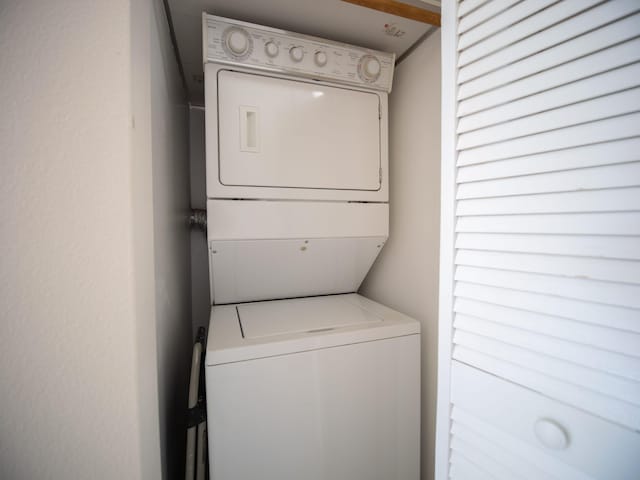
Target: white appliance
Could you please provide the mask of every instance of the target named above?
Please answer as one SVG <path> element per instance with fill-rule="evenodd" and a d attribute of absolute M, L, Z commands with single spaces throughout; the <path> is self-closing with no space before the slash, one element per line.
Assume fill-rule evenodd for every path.
<path fill-rule="evenodd" d="M 414 320 L 355 294 L 350 294 L 213 307 L 206 358 L 206 370 L 211 478 L 216 480 L 283 479 L 327 480 L 379 480 L 419 478 L 420 408 L 419 325 Z"/>
<path fill-rule="evenodd" d="M 388 187 L 387 98 L 393 74 L 394 55 L 204 14 L 203 19 L 209 258 L 212 307 L 205 364 L 211 480 L 254 479 L 417 479 L 419 475 L 420 347 L 418 322 L 355 294 L 388 236 Z"/>
<path fill-rule="evenodd" d="M 394 55 L 331 42 L 236 21 L 205 15 L 203 19 L 207 180 L 207 205 L 211 297 L 214 304 L 352 292 L 357 290 L 388 236 L 388 177 L 387 92 L 391 89 Z"/>

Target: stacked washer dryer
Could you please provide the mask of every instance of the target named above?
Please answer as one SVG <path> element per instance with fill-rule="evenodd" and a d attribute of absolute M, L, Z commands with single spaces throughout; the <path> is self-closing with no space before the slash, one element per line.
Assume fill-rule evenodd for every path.
<path fill-rule="evenodd" d="M 388 237 L 388 191 L 387 95 L 391 88 L 394 55 L 204 14 L 203 21 L 205 92 L 208 240 L 212 307 L 205 363 L 211 480 L 407 480 L 419 477 L 420 346 L 418 322 L 355 293 Z"/>

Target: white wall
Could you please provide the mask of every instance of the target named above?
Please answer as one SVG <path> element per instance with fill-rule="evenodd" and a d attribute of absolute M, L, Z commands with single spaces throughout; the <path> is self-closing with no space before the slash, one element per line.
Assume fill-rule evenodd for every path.
<path fill-rule="evenodd" d="M 395 74 L 393 91 L 390 98 L 390 237 L 384 248 L 360 289 L 361 294 L 420 320 L 422 329 L 422 456 L 421 461 L 422 479 L 433 479 L 434 457 L 437 347 L 440 173 L 440 30 L 431 35 L 399 64 Z"/>
<path fill-rule="evenodd" d="M 136 335 L 135 346 L 138 368 L 137 382 L 138 386 L 137 413 L 140 424 L 139 441 L 141 470 L 140 475 L 143 479 L 161 478 L 162 470 L 158 391 L 155 265 L 154 249 L 149 247 L 154 242 L 152 152 L 151 97 L 151 4 L 149 0 L 131 2 L 130 33 L 130 54 L 129 60 L 131 116 L 130 122 L 131 164 L 131 208 L 133 215 L 132 230 L 133 252 L 135 323 Z"/>
<path fill-rule="evenodd" d="M 155 291 L 157 337 L 159 405 L 163 476 L 166 480 L 184 476 L 187 396 L 192 344 L 191 320 L 190 231 L 188 220 L 190 212 L 188 139 L 189 115 L 186 97 L 170 38 L 166 14 L 161 0 L 152 0 L 151 43 L 151 104 L 152 148 Z"/>
<path fill-rule="evenodd" d="M 186 235 L 178 217 L 183 206 L 185 166 L 162 167 L 175 159 L 182 133 L 171 133 L 171 157 L 159 154 L 162 122 L 172 123 L 173 108 L 150 107 L 163 94 L 162 79 L 151 85 L 151 71 L 170 73 L 172 65 L 163 46 L 163 68 L 158 68 L 158 39 L 151 34 L 160 3 L 119 1 L 97 2 L 4 0 L 0 5 L 0 179 L 2 269 L 0 275 L 0 477 L 9 479 L 126 478 L 160 478 L 170 461 L 161 461 L 161 440 L 169 429 L 165 416 L 174 374 L 167 366 L 181 348 L 165 349 L 168 337 L 189 314 L 186 287 L 175 288 L 178 281 L 188 284 L 188 269 L 174 263 L 183 253 Z M 173 215 L 165 225 L 157 220 L 169 210 Z M 172 240 L 153 242 L 169 230 Z M 165 106 L 175 104 L 174 97 L 164 99 Z M 187 306 L 179 321 L 174 314 Z M 169 313 L 155 314 L 170 304 Z M 159 195 L 166 201 L 153 207 Z M 161 436 L 159 414 L 164 422 Z M 178 279 L 164 281 L 174 273 Z"/>
<path fill-rule="evenodd" d="M 0 11 L 0 201 L 2 205 L 0 306 L 0 477 L 9 479 L 68 478 L 139 478 L 141 469 L 137 396 L 136 331 L 133 289 L 132 234 L 129 69 L 129 2 L 47 2 L 15 0 L 2 2 Z"/>

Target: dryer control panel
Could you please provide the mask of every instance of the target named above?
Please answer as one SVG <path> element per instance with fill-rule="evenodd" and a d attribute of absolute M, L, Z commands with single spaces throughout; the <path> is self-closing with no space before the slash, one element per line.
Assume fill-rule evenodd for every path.
<path fill-rule="evenodd" d="M 391 91 L 395 58 L 395 54 L 376 51 L 290 32 L 219 17 L 203 13 L 203 49 L 204 63 L 210 62 L 287 73 L 300 77 L 326 80 L 389 92 Z"/>

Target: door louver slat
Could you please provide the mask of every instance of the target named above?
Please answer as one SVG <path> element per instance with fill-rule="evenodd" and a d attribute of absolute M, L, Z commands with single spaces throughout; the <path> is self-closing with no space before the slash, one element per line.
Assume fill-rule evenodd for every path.
<path fill-rule="evenodd" d="M 556 0 L 540 0 L 536 2 L 521 2 L 506 10 L 496 15 L 474 28 L 461 35 L 458 44 L 458 50 L 467 49 L 473 45 L 495 34 L 495 32 L 501 32 L 517 22 L 521 22 L 523 18 L 533 14 L 558 1 Z"/>
<path fill-rule="evenodd" d="M 558 480 L 593 480 L 593 478 L 540 450 L 534 449 L 528 444 L 510 434 L 506 433 L 459 406 L 454 406 L 452 413 L 452 432 L 460 431 L 469 434 L 473 434 L 477 441 L 492 442 L 501 449 L 518 458 L 525 464 L 535 466 L 537 472 Z"/>
<path fill-rule="evenodd" d="M 498 179 L 459 183 L 457 199 L 494 197 L 510 195 L 539 194 L 553 192 L 564 192 L 640 186 L 640 162 L 631 162 L 622 164 L 602 165 L 571 171 L 561 171 L 508 177 Z M 563 204 L 559 204 L 557 208 L 560 212 Z"/>
<path fill-rule="evenodd" d="M 636 63 L 625 69 L 618 68 L 590 76 L 569 84 L 562 84 L 555 88 L 548 90 L 549 87 L 548 79 L 540 78 L 540 86 L 532 85 L 534 93 L 514 101 L 493 107 L 484 108 L 477 113 L 467 115 L 459 120 L 458 133 L 471 131 L 534 114 L 547 111 L 586 100 L 598 98 L 634 87 L 636 83 L 635 79 L 640 75 L 640 63 Z M 640 58 L 640 41 L 636 41 L 635 46 L 638 58 Z M 566 77 L 562 77 L 560 72 L 558 82 L 566 81 Z M 540 91 L 541 87 L 547 90 Z"/>
<path fill-rule="evenodd" d="M 601 212 L 632 211 L 640 210 L 640 187 L 612 189 L 603 190 L 564 192 L 511 196 L 508 204 L 502 197 L 467 199 L 460 200 L 457 205 L 456 214 L 459 216 L 484 215 L 555 213 Z"/>
<path fill-rule="evenodd" d="M 555 276 L 536 273 L 498 270 L 493 265 L 487 268 L 473 266 L 459 265 L 456 270 L 455 280 L 483 285 L 500 287 L 577 299 L 592 302 L 608 304 L 640 309 L 640 286 L 615 282 L 597 281 L 591 279 L 577 278 L 569 278 L 562 276 Z"/>
<path fill-rule="evenodd" d="M 459 58 L 459 66 L 465 65 L 547 28 L 558 22 L 558 19 L 563 19 L 577 14 L 597 4 L 601 0 L 571 0 L 560 2 L 549 8 L 543 8 L 555 2 L 539 0 L 535 2 L 522 2 L 494 17 L 482 24 L 477 26 L 472 30 L 461 35 L 459 49 L 463 50 Z M 471 36 L 478 30 L 485 35 L 485 40 L 475 45 L 465 45 L 465 39 Z M 514 20 L 519 20 L 517 28 L 504 28 L 509 25 L 507 17 L 513 25 Z M 528 17 L 536 9 L 542 10 L 538 13 Z M 506 19 L 499 22 L 502 17 Z M 492 32 L 488 35 L 484 32 Z"/>
<path fill-rule="evenodd" d="M 496 322 L 488 321 L 473 317 L 458 315 L 456 319 L 456 328 L 461 331 L 495 339 L 513 346 L 524 348 L 557 359 L 564 360 L 602 372 L 636 381 L 640 380 L 640 359 L 576 343 L 568 339 L 561 339 L 502 325 Z M 629 403 L 639 403 L 636 399 Z"/>
<path fill-rule="evenodd" d="M 637 27 L 640 14 L 634 14 L 618 22 L 584 34 L 527 58 L 523 61 L 508 64 L 497 70 L 462 84 L 458 88 L 458 99 L 463 100 L 490 90 L 496 91 L 486 93 L 492 101 L 484 101 L 491 105 L 523 97 L 523 86 L 514 82 L 547 71 L 551 72 L 549 77 L 535 77 L 534 82 L 540 78 L 551 83 L 547 88 L 557 86 L 554 80 L 566 83 L 628 64 L 637 60 L 637 51 L 634 39 L 638 36 Z M 470 113 L 480 108 L 467 106 L 475 102 L 462 100 L 459 106 L 461 114 Z M 557 70 L 551 71 L 556 66 Z M 503 85 L 504 89 L 498 90 Z"/>
<path fill-rule="evenodd" d="M 640 332 L 640 319 L 637 309 L 594 303 L 586 304 L 575 299 L 524 291 L 457 282 L 455 290 L 456 297 L 462 298 L 515 309 L 512 313 L 516 319 L 526 319 L 531 317 L 528 313 L 547 315 L 551 317 L 550 321 L 560 325 L 560 319 L 568 319 L 604 327 L 596 330 L 590 330 L 582 341 L 595 343 L 604 341 L 608 339 L 616 339 L 610 343 L 610 350 L 633 355 L 638 349 L 637 342 L 618 330 L 630 332 Z M 537 318 L 539 323 L 537 328 L 542 329 L 546 323 L 543 318 Z M 580 331 L 575 330 L 572 335 L 580 342 Z M 537 331 L 535 327 L 531 327 L 533 331 Z M 589 340 L 591 336 L 598 337 Z"/>
<path fill-rule="evenodd" d="M 628 90 L 556 108 L 540 113 L 528 114 L 523 117 L 470 131 L 459 135 L 458 149 L 471 148 L 478 146 L 536 134 L 543 132 L 559 129 L 635 112 L 640 102 L 640 87 Z M 500 113 L 493 118 L 500 118 Z M 514 114 L 528 113 L 523 111 Z"/>
<path fill-rule="evenodd" d="M 558 171 L 619 164 L 640 160 L 640 138 L 636 137 L 610 142 L 575 147 L 571 149 L 556 151 L 486 163 L 482 163 L 459 167 L 457 180 L 460 184 L 469 182 L 521 176 Z"/>
<path fill-rule="evenodd" d="M 458 17 L 462 17 L 466 15 L 480 7 L 490 0 L 466 0 L 461 3 L 457 13 Z"/>
<path fill-rule="evenodd" d="M 460 150 L 458 158 L 458 165 L 462 166 L 535 154 L 583 146 L 586 138 L 592 144 L 640 136 L 640 112 L 626 115 L 585 123 L 559 129 L 495 143 L 491 143 L 473 148 Z"/>
<path fill-rule="evenodd" d="M 546 253 L 556 255 L 563 255 L 640 260 L 640 243 L 636 237 L 630 236 L 608 236 L 578 235 L 526 234 L 506 234 L 482 232 L 478 233 L 460 233 L 457 237 L 455 247 L 461 249 L 493 250 L 497 248 L 501 251 L 512 252 Z"/>
<path fill-rule="evenodd" d="M 472 58 L 467 65 L 459 67 L 458 82 L 462 83 L 521 60 L 554 46 L 572 39 L 597 28 L 636 12 L 640 9 L 636 0 L 617 0 L 613 2 L 605 2 L 595 7 L 536 33 L 485 57 L 478 59 Z M 464 57 L 465 50 L 460 52 L 459 57 Z M 585 4 L 593 0 L 579 2 Z M 490 6 L 499 2 L 490 2 Z"/>
<path fill-rule="evenodd" d="M 485 3 L 473 11 L 462 17 L 459 23 L 459 32 L 462 33 L 491 18 L 502 11 L 519 2 L 517 0 L 494 0 Z"/>

